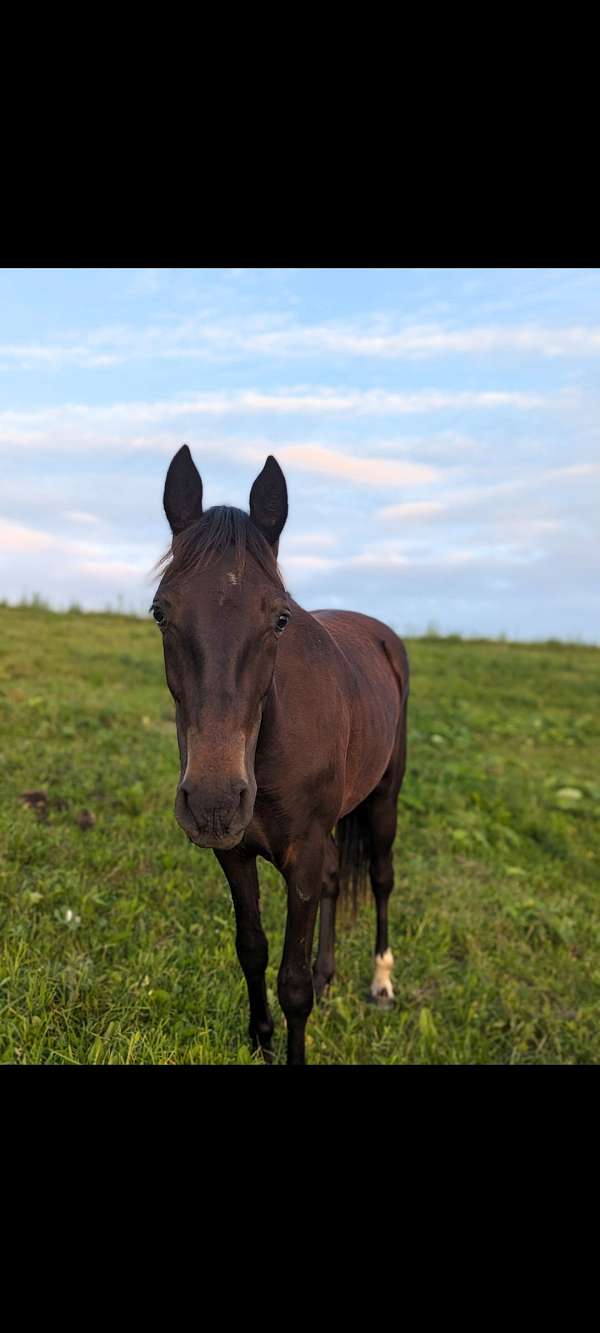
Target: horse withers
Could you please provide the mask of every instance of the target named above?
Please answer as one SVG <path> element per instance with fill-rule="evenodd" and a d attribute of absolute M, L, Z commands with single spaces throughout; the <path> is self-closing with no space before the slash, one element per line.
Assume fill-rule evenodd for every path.
<path fill-rule="evenodd" d="M 250 515 L 229 506 L 202 510 L 202 481 L 185 444 L 168 466 L 163 503 L 174 537 L 151 610 L 162 631 L 167 682 L 175 702 L 181 769 L 175 804 L 176 819 L 194 844 L 213 849 L 231 887 L 236 920 L 236 948 L 248 987 L 251 1042 L 270 1060 L 273 1023 L 264 982 L 269 950 L 260 919 L 257 854 L 274 864 L 286 881 L 288 910 L 283 954 L 278 976 L 278 997 L 287 1022 L 288 1064 L 305 1063 L 305 1030 L 315 994 L 318 1000 L 334 975 L 335 916 L 338 893 L 356 896 L 368 870 L 376 905 L 375 967 L 370 998 L 384 1008 L 393 1003 L 392 956 L 388 941 L 388 899 L 393 887 L 392 848 L 395 834 L 397 799 L 405 770 L 408 661 L 404 645 L 389 627 L 365 615 L 340 610 L 304 611 L 285 589 L 277 565 L 278 541 L 288 513 L 286 482 L 277 461 L 271 455 L 250 490 Z M 319 904 L 320 920 L 317 960 L 311 965 L 313 936 Z"/>

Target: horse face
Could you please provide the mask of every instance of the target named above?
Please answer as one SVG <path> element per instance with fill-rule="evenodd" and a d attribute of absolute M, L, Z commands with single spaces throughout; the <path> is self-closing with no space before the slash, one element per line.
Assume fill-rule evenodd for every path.
<path fill-rule="evenodd" d="M 175 701 L 181 772 L 175 805 L 176 818 L 190 839 L 201 846 L 227 850 L 240 842 L 253 814 L 257 788 L 254 771 L 254 759 L 265 699 L 272 682 L 278 643 L 291 614 L 286 595 L 263 576 L 260 569 L 248 558 L 243 575 L 236 571 L 233 551 L 209 567 L 172 586 L 163 579 L 152 608 L 162 630 L 167 683 Z"/>
<path fill-rule="evenodd" d="M 271 685 L 279 637 L 291 615 L 276 566 L 278 539 L 287 517 L 287 490 L 283 472 L 271 455 L 250 490 L 250 517 L 234 509 L 203 512 L 203 484 L 186 445 L 172 459 L 166 478 L 163 503 L 173 534 L 172 559 L 160 586 L 152 609 L 163 633 L 167 682 L 175 700 L 181 771 L 175 806 L 177 820 L 191 839 L 202 846 L 226 850 L 240 842 L 253 813 L 257 787 L 254 772 L 254 758 L 265 698 Z"/>

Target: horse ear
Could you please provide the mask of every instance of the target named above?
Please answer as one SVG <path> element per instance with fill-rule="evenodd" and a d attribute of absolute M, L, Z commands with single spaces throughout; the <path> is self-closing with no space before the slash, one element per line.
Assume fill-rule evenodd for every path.
<path fill-rule="evenodd" d="M 193 462 L 188 445 L 183 445 L 172 459 L 166 477 L 163 500 L 164 508 L 174 536 L 185 530 L 188 526 L 202 515 L 202 502 L 203 488 L 201 478 Z"/>
<path fill-rule="evenodd" d="M 283 472 L 273 456 L 269 456 L 262 471 L 254 482 L 250 494 L 250 518 L 277 554 L 279 537 L 286 521 L 288 510 L 287 489 Z"/>

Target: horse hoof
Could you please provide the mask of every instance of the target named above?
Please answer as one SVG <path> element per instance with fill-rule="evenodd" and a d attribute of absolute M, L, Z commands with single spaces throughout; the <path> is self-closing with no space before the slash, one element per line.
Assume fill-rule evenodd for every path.
<path fill-rule="evenodd" d="M 381 991 L 377 995 L 373 995 L 370 991 L 367 995 L 367 1002 L 376 1007 L 382 1011 L 391 1011 L 395 1006 L 395 998 L 388 995 L 385 991 Z"/>
<path fill-rule="evenodd" d="M 274 1062 L 274 1053 L 269 1046 L 262 1044 L 260 1039 L 256 1033 L 250 1030 L 249 1035 L 253 1054 L 259 1053 L 265 1063 L 270 1064 Z M 271 1041 L 272 1036 L 272 1032 L 266 1040 Z"/>
<path fill-rule="evenodd" d="M 252 1044 L 252 1052 L 255 1056 L 258 1052 L 264 1064 L 270 1064 L 274 1063 L 275 1056 L 273 1051 L 265 1047 L 260 1045 L 260 1043 Z"/>

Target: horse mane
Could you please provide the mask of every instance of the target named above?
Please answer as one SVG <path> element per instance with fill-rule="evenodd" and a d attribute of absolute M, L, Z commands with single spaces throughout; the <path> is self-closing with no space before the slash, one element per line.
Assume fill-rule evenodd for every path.
<path fill-rule="evenodd" d="M 258 564 L 271 583 L 280 588 L 284 586 L 273 550 L 247 513 L 231 506 L 215 506 L 209 509 L 183 531 L 173 538 L 171 546 L 155 567 L 157 572 L 168 582 L 185 575 L 198 572 L 204 569 L 231 549 L 235 550 L 236 563 L 235 572 L 237 577 L 241 577 L 245 570 L 247 554 L 251 556 Z"/>

